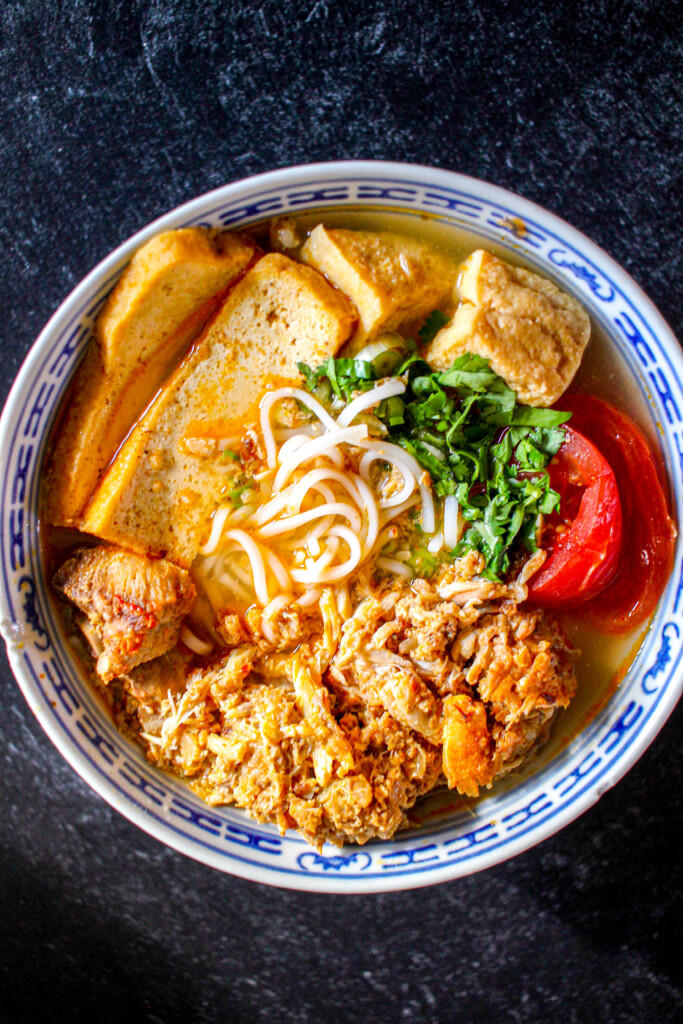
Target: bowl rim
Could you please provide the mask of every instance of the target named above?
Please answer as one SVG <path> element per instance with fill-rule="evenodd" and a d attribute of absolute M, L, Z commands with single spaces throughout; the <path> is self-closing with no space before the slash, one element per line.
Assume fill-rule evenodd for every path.
<path fill-rule="evenodd" d="M 291 188 L 317 174 L 332 179 L 386 179 L 394 177 L 408 184 L 410 175 L 418 175 L 421 183 L 482 194 L 493 203 L 510 207 L 531 221 L 546 224 L 588 254 L 601 267 L 606 268 L 645 313 L 663 345 L 678 381 L 683 381 L 683 353 L 669 325 L 632 277 L 593 241 L 552 212 L 505 189 L 473 177 L 448 170 L 404 162 L 356 160 L 335 160 L 282 168 L 247 177 L 210 190 L 166 212 L 129 237 L 104 258 L 76 286 L 54 312 L 28 352 L 9 393 L 0 420 L 0 477 L 4 476 L 8 451 L 7 438 L 21 410 L 21 399 L 60 324 L 66 322 L 98 282 L 117 275 L 135 250 L 157 232 L 181 225 L 214 203 L 280 187 Z M 145 811 L 122 800 L 109 781 L 86 761 L 45 711 L 7 619 L 10 610 L 4 592 L 0 591 L 0 631 L 6 643 L 10 667 L 29 705 L 52 742 L 83 780 L 113 807 L 148 834 L 195 860 L 247 879 L 305 891 L 349 893 L 387 891 L 420 887 L 474 873 L 518 855 L 560 830 L 589 808 L 633 766 L 663 727 L 683 690 L 683 673 L 669 685 L 643 731 L 627 749 L 607 780 L 589 787 L 577 801 L 568 805 L 530 837 L 519 835 L 497 850 L 482 851 L 475 864 L 446 863 L 433 872 L 386 876 L 356 887 L 350 878 L 311 874 L 274 877 L 258 864 L 228 862 L 210 849 L 201 850 L 190 840 L 165 830 Z M 671 474 L 670 484 L 674 498 L 683 499 L 683 488 Z M 679 566 L 682 539 L 679 535 L 670 587 Z M 301 209 L 320 208 L 320 202 Z"/>

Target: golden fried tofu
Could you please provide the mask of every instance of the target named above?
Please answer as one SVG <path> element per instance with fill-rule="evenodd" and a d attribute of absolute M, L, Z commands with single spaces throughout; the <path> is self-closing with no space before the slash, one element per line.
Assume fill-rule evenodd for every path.
<path fill-rule="evenodd" d="M 462 301 L 451 323 L 437 334 L 426 355 L 428 362 L 438 369 L 448 369 L 457 357 L 466 352 L 475 353 L 489 360 L 492 367 L 517 394 L 521 401 L 533 406 L 550 406 L 559 399 L 575 375 L 590 336 L 590 321 L 587 313 L 576 299 L 561 291 L 555 284 L 529 271 L 513 266 L 483 250 L 477 250 L 465 261 L 459 286 Z"/>
<path fill-rule="evenodd" d="M 235 235 L 201 228 L 190 228 L 162 233 L 148 242 L 136 253 L 108 299 L 96 323 L 95 336 L 76 375 L 50 467 L 46 513 L 50 521 L 58 525 L 76 525 L 101 476 L 129 429 L 224 297 L 226 287 L 244 271 L 254 255 L 254 246 Z"/>
<path fill-rule="evenodd" d="M 185 567 L 191 564 L 226 484 L 226 468 L 219 459 L 206 458 L 188 438 L 240 436 L 257 415 L 256 403 L 267 380 L 298 379 L 297 361 L 302 360 L 315 365 L 337 352 L 355 328 L 356 316 L 348 300 L 313 270 L 279 254 L 271 254 L 258 261 L 236 285 L 193 348 L 130 433 L 82 518 L 85 531 L 140 552 L 165 556 Z"/>
<path fill-rule="evenodd" d="M 318 224 L 301 248 L 301 257 L 306 263 L 320 271 L 339 289 L 352 300 L 359 313 L 359 323 L 349 350 L 356 351 L 381 330 L 390 330 L 423 317 L 440 305 L 449 302 L 457 273 L 456 266 L 432 247 L 413 238 L 390 232 L 377 232 L 330 229 Z"/>

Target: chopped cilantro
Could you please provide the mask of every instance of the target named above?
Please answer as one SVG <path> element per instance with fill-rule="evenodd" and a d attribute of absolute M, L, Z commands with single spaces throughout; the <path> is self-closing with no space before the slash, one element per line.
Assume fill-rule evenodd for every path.
<path fill-rule="evenodd" d="M 304 378 L 307 389 L 324 401 L 331 401 L 333 397 L 349 402 L 353 392 L 368 390 L 373 387 L 377 377 L 372 364 L 363 360 L 350 358 L 338 359 L 331 357 L 314 370 L 302 361 L 297 364 Z"/>

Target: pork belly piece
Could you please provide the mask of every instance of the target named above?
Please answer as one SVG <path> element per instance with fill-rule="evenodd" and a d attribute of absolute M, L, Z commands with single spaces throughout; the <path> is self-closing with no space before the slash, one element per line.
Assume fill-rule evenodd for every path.
<path fill-rule="evenodd" d="M 46 515 L 56 525 L 77 525 L 86 505 L 102 475 L 128 431 L 224 297 L 226 288 L 245 270 L 254 255 L 254 245 L 233 234 L 200 228 L 191 228 L 161 233 L 142 246 L 127 266 L 96 321 L 94 334 L 72 386 L 50 465 L 46 490 Z"/>
<path fill-rule="evenodd" d="M 411 237 L 389 232 L 377 232 L 330 229 L 318 224 L 301 248 L 301 257 L 306 263 L 320 271 L 338 288 L 352 300 L 359 313 L 359 323 L 349 348 L 352 353 L 382 330 L 396 329 L 406 323 L 423 317 L 439 305 L 449 302 L 457 274 L 457 266 L 430 246 Z"/>
<path fill-rule="evenodd" d="M 182 619 L 190 611 L 196 595 L 194 585 L 188 573 L 167 561 L 153 559 L 112 547 L 81 548 L 61 566 L 53 580 L 54 585 L 87 616 L 90 629 L 84 631 L 99 654 L 96 667 L 99 675 L 106 682 L 131 671 L 136 666 L 160 656 L 175 646 L 179 637 Z"/>
<path fill-rule="evenodd" d="M 426 357 L 429 363 L 440 370 L 448 369 L 457 357 L 466 352 L 475 353 L 489 360 L 492 367 L 517 394 L 521 401 L 533 406 L 550 406 L 559 399 L 574 377 L 589 339 L 591 330 L 589 316 L 576 299 L 560 290 L 555 284 L 527 270 L 515 267 L 483 250 L 476 250 L 465 262 L 459 284 L 462 301 L 451 323 L 439 332 L 428 349 Z"/>
<path fill-rule="evenodd" d="M 229 296 L 194 347 L 130 433 L 85 513 L 83 530 L 140 552 L 168 557 L 182 566 L 191 565 L 226 484 L 225 467 L 218 459 L 200 458 L 189 438 L 242 436 L 248 424 L 257 418 L 257 400 L 268 381 L 298 380 L 297 361 L 302 360 L 316 365 L 338 351 L 355 327 L 356 315 L 347 298 L 331 287 L 321 275 L 281 254 L 271 254 L 258 261 L 231 290 Z"/>

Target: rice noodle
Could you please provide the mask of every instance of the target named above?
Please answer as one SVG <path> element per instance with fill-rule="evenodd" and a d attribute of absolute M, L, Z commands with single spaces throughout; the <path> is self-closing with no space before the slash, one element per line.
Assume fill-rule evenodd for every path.
<path fill-rule="evenodd" d="M 269 523 L 260 529 L 261 536 L 268 537 L 275 536 L 297 528 L 322 516 L 337 515 L 346 518 L 358 532 L 361 528 L 362 520 L 358 512 L 349 504 L 342 502 L 328 502 L 307 511 Z"/>
<path fill-rule="evenodd" d="M 289 455 L 300 448 L 304 444 L 311 439 L 311 435 L 298 432 L 283 443 L 280 449 L 277 457 L 279 462 L 283 462 Z"/>
<path fill-rule="evenodd" d="M 337 418 L 338 427 L 347 427 L 357 415 L 378 404 L 385 399 L 399 395 L 405 392 L 406 388 L 405 384 L 399 380 L 392 380 L 386 383 L 382 384 L 352 400 Z"/>
<path fill-rule="evenodd" d="M 329 534 L 334 537 L 338 537 L 346 542 L 351 552 L 349 559 L 345 562 L 339 565 L 321 570 L 316 568 L 309 570 L 292 570 L 291 575 L 296 582 L 305 583 L 325 583 L 334 582 L 343 579 L 355 569 L 360 562 L 361 556 L 361 546 L 359 540 L 348 527 L 336 526 L 330 529 Z"/>
<path fill-rule="evenodd" d="M 267 561 L 270 568 L 276 578 L 279 585 L 286 590 L 291 590 L 291 579 L 288 572 L 274 552 L 267 550 L 266 555 Z"/>
<path fill-rule="evenodd" d="M 299 481 L 291 487 L 291 493 L 299 497 L 298 509 L 306 491 L 314 485 L 329 479 L 338 483 L 347 490 L 351 497 L 360 505 L 359 491 L 356 485 L 357 478 L 355 474 L 349 473 L 343 473 L 327 467 L 320 467 L 310 471 Z"/>
<path fill-rule="evenodd" d="M 310 558 L 306 560 L 305 564 L 307 571 L 319 571 L 326 568 L 332 563 L 340 547 L 340 541 L 338 537 L 334 536 L 330 536 L 329 541 L 325 549 L 316 560 Z"/>
<path fill-rule="evenodd" d="M 215 513 L 208 541 L 200 551 L 206 560 L 201 566 L 212 606 L 217 603 L 212 591 L 217 582 L 244 600 L 251 600 L 252 589 L 268 620 L 261 624 L 265 635 L 271 635 L 273 614 L 293 600 L 305 608 L 320 599 L 320 586 L 339 583 L 342 605 L 350 605 L 350 597 L 343 581 L 362 563 L 400 534 L 391 521 L 421 503 L 422 529 L 426 534 L 435 535 L 436 518 L 429 476 L 412 455 L 396 444 L 369 435 L 367 422 L 354 423 L 354 419 L 388 398 L 405 393 L 405 383 L 392 378 L 355 397 L 334 419 L 318 400 L 300 388 L 287 387 L 268 392 L 260 403 L 260 423 L 269 468 L 254 477 L 251 491 L 259 505 L 250 500 L 240 509 L 221 508 Z M 316 419 L 293 428 L 272 424 L 274 405 L 283 399 L 295 400 L 307 408 Z M 371 466 L 379 460 L 390 465 L 393 484 L 397 474 L 402 482 L 391 494 L 386 494 L 386 474 L 374 485 Z M 411 578 L 412 571 L 396 552 L 394 557 L 380 556 L 376 565 L 405 578 Z M 429 550 L 438 551 L 453 530 L 451 502 L 448 523 L 429 542 Z M 357 472 L 348 467 L 349 447 L 362 449 Z M 270 539 L 276 539 L 283 561 L 269 546 Z M 304 595 L 296 595 L 301 587 L 310 589 Z M 276 596 L 271 600 L 272 588 L 277 586 Z M 235 528 L 240 522 L 247 530 Z M 456 532 L 458 516 L 455 505 Z"/>
<path fill-rule="evenodd" d="M 213 649 L 213 645 L 202 640 L 198 637 L 185 625 L 181 628 L 180 639 L 190 650 L 199 655 L 208 655 Z"/>
<path fill-rule="evenodd" d="M 309 437 L 319 436 L 320 426 L 317 422 L 312 424 L 303 424 L 299 426 L 286 428 L 278 428 L 273 431 L 276 442 L 283 442 L 291 438 L 302 434 Z"/>
<path fill-rule="evenodd" d="M 376 563 L 377 566 L 402 577 L 406 579 L 412 578 L 413 574 L 412 570 L 404 563 L 388 557 L 381 556 L 377 558 Z"/>
<path fill-rule="evenodd" d="M 227 507 L 221 507 L 214 513 L 210 535 L 208 540 L 204 547 L 200 549 L 200 554 L 205 555 L 213 554 L 217 548 L 223 529 L 232 510 Z"/>
<path fill-rule="evenodd" d="M 359 445 L 367 438 L 368 430 L 365 424 L 339 429 L 335 424 L 333 430 L 318 438 L 308 439 L 282 461 L 277 473 L 273 484 L 274 490 L 279 490 L 295 469 L 304 462 L 316 456 L 322 455 L 328 450 L 341 443 Z"/>
<path fill-rule="evenodd" d="M 412 496 L 400 505 L 392 508 L 387 512 L 385 512 L 383 518 L 385 522 L 392 520 L 419 503 L 419 496 L 414 494 Z"/>
<path fill-rule="evenodd" d="M 444 502 L 443 517 L 443 537 L 446 548 L 451 549 L 455 547 L 458 542 L 459 531 L 458 526 L 458 518 L 459 508 L 458 503 L 454 495 L 447 495 Z"/>
<path fill-rule="evenodd" d="M 379 441 L 362 441 L 357 442 L 358 447 L 394 456 L 396 460 L 405 464 L 412 472 L 419 486 L 422 503 L 422 531 L 430 535 L 435 529 L 435 510 L 430 487 L 424 480 L 425 476 L 430 481 L 429 474 L 419 464 L 416 459 L 402 448 L 389 442 Z"/>
<path fill-rule="evenodd" d="M 336 429 L 336 422 L 327 412 L 319 401 L 302 389 L 284 387 L 268 393 L 262 400 L 260 404 L 260 425 L 265 445 L 268 465 L 272 468 L 276 463 L 276 444 L 270 421 L 271 408 L 274 404 L 284 398 L 294 398 L 314 413 L 327 429 Z"/>
<path fill-rule="evenodd" d="M 439 552 L 444 546 L 444 539 L 443 534 L 439 532 L 433 536 L 427 545 L 428 552 L 435 554 Z"/>
<path fill-rule="evenodd" d="M 416 484 L 415 477 L 406 463 L 401 461 L 397 457 L 389 458 L 383 451 L 371 450 L 361 457 L 359 468 L 362 478 L 370 481 L 370 467 L 373 461 L 384 461 L 398 469 L 403 479 L 403 484 L 400 490 L 387 498 L 383 497 L 379 499 L 380 508 L 389 508 L 402 503 L 414 491 Z"/>
<path fill-rule="evenodd" d="M 260 604 L 265 605 L 270 601 L 267 583 L 266 570 L 261 552 L 257 544 L 251 536 L 242 530 L 230 530 L 226 535 L 226 539 L 234 540 L 243 548 L 249 559 L 251 566 L 256 596 Z"/>
<path fill-rule="evenodd" d="M 256 510 L 257 506 L 253 504 L 248 504 L 230 512 L 228 520 L 229 525 L 233 526 L 246 521 L 253 515 Z"/>
<path fill-rule="evenodd" d="M 371 551 L 375 544 L 379 531 L 379 511 L 373 493 L 365 481 L 356 476 L 355 484 L 367 515 L 367 531 L 363 546 L 363 554 L 365 555 Z"/>

